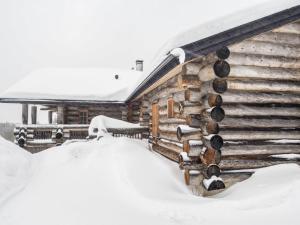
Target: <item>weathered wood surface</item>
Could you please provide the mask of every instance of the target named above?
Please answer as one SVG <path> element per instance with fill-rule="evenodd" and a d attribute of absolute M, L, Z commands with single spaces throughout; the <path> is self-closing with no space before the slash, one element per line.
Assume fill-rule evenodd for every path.
<path fill-rule="evenodd" d="M 230 47 L 230 50 L 233 54 L 233 52 L 237 53 L 252 54 L 264 55 L 279 56 L 290 58 L 299 58 L 300 52 L 300 48 L 296 45 L 284 44 L 278 43 L 274 43 L 258 41 L 247 40 L 242 42 L 241 42 Z"/>
<path fill-rule="evenodd" d="M 251 156 L 249 157 L 262 156 L 274 155 L 285 154 L 300 154 L 300 143 L 292 145 L 287 143 L 288 144 L 280 144 L 282 145 L 277 144 L 253 145 L 234 145 L 224 146 L 222 149 L 222 155 L 223 157 L 230 156 Z"/>
<path fill-rule="evenodd" d="M 28 104 L 22 104 L 22 123 L 24 124 L 28 124 Z"/>
<path fill-rule="evenodd" d="M 265 81 L 256 79 L 252 79 L 247 81 L 243 80 L 230 80 L 227 82 L 228 88 L 228 90 L 238 90 L 242 92 L 247 91 L 255 92 L 259 94 L 258 92 L 269 93 L 283 93 L 287 92 L 292 93 L 296 93 L 296 94 L 300 93 L 300 82 L 296 81 L 285 82 L 279 81 Z"/>
<path fill-rule="evenodd" d="M 231 68 L 230 76 L 227 78 L 230 80 L 238 78 L 243 78 L 248 80 L 251 81 L 251 79 L 258 79 L 273 80 L 277 80 L 281 81 L 286 80 L 296 81 L 300 81 L 300 70 L 298 69 L 291 68 L 271 67 L 252 66 L 242 65 L 232 65 Z"/>
<path fill-rule="evenodd" d="M 299 69 L 300 67 L 300 58 L 290 58 L 292 57 L 287 58 L 282 56 L 262 55 L 249 54 L 241 53 L 232 53 L 228 61 L 231 66 L 235 65 L 256 66 L 276 68 L 290 68 Z"/>
<path fill-rule="evenodd" d="M 220 130 L 219 135 L 223 137 L 224 140 L 229 141 L 237 141 L 242 140 L 240 141 L 246 140 L 250 141 L 251 140 L 279 140 L 283 139 L 296 140 L 300 140 L 300 131 L 296 130 L 276 131 L 240 131 L 242 130 L 234 131 L 229 131 L 225 130 L 227 131 L 221 131 Z"/>
<path fill-rule="evenodd" d="M 296 94 L 292 93 L 291 94 L 283 93 L 266 93 L 246 92 L 229 91 L 223 94 L 222 93 L 222 97 L 224 104 L 232 103 L 239 104 L 264 104 L 268 103 L 273 104 L 271 103 L 284 104 L 300 104 L 300 94 Z"/>
<path fill-rule="evenodd" d="M 271 31 L 256 36 L 251 38 L 250 39 L 250 40 L 266 42 L 281 44 L 299 45 L 300 45 L 300 35 L 298 34 L 290 33 Z"/>
<path fill-rule="evenodd" d="M 289 128 L 291 129 L 300 128 L 300 119 L 293 119 L 289 118 L 285 119 L 278 119 L 272 118 L 268 119 L 268 118 L 259 119 L 253 118 L 255 119 L 247 118 L 233 118 L 225 117 L 225 119 L 220 122 L 219 126 L 221 130 L 232 129 L 241 129 L 255 130 L 255 128 L 263 129 L 267 130 L 271 130 L 275 128 L 281 129 L 285 129 Z"/>
<path fill-rule="evenodd" d="M 275 107 L 265 106 L 254 106 L 243 104 L 233 104 L 231 105 L 224 105 L 222 106 L 224 110 L 226 113 L 226 117 L 279 117 L 296 118 L 300 118 L 300 107 L 294 106 L 296 107 L 282 106 Z"/>

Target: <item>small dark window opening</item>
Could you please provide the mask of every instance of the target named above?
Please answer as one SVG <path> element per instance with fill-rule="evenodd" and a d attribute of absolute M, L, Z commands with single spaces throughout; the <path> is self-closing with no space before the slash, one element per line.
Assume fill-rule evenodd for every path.
<path fill-rule="evenodd" d="M 115 77 L 115 79 L 119 79 L 119 75 L 116 74 Z"/>
<path fill-rule="evenodd" d="M 88 111 L 80 111 L 79 114 L 79 123 L 82 124 L 88 124 Z"/>

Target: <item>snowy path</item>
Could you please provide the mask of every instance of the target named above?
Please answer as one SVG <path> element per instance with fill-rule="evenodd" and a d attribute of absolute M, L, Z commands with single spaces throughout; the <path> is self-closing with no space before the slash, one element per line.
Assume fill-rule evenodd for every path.
<path fill-rule="evenodd" d="M 217 224 L 300 224 L 297 215 L 300 205 L 300 168 L 296 165 L 283 165 L 260 170 L 250 179 L 212 198 L 194 197 L 185 186 L 181 172 L 176 164 L 167 160 L 156 154 L 147 150 L 147 144 L 141 141 L 124 138 L 116 138 L 104 137 L 100 142 L 76 143 L 48 150 L 31 156 L 30 165 L 23 168 L 28 170 L 28 175 L 15 177 L 26 187 L 5 202 L 0 203 L 0 225 L 68 225 L 121 224 Z M 18 153 L 23 153 L 19 148 Z M 15 184 L 11 184 L 11 190 Z M 8 190 L 0 194 L 5 194 Z"/>

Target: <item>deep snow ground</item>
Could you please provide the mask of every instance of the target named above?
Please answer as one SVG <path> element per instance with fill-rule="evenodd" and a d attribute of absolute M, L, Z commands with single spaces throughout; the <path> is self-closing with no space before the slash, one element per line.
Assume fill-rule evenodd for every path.
<path fill-rule="evenodd" d="M 56 225 L 133 224 L 198 224 L 289 224 L 299 224 L 298 212 L 300 207 L 300 168 L 296 165 L 283 165 L 261 169 L 246 181 L 238 184 L 218 195 L 210 198 L 194 197 L 185 186 L 181 172 L 176 164 L 148 150 L 147 143 L 137 140 L 122 138 L 103 137 L 99 142 L 89 142 L 75 143 L 50 149 L 34 155 L 30 155 L 16 146 L 8 144 L 5 140 L 0 139 L 0 158 L 5 158 L 1 161 L 0 182 L 0 225 Z"/>

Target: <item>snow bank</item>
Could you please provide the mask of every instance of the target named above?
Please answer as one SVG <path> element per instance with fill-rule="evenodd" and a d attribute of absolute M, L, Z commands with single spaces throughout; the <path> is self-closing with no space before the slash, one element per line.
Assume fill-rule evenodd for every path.
<path fill-rule="evenodd" d="M 178 170 L 178 165 L 149 150 L 146 142 L 138 140 L 106 136 L 98 141 L 92 141 L 84 143 L 76 143 L 50 149 L 33 155 L 33 159 L 36 169 L 25 188 L 0 206 L 0 224 L 9 225 L 44 225 L 65 224 L 69 225 L 128 224 L 160 225 L 179 224 L 187 225 L 196 224 L 221 224 L 225 225 L 244 224 L 285 224 L 294 225 L 299 224 L 298 213 L 300 205 L 300 166 L 290 164 L 271 167 L 260 170 L 245 182 L 236 185 L 219 195 L 209 198 L 196 197 L 191 194 L 184 183 L 182 172 Z"/>
<path fill-rule="evenodd" d="M 97 137 L 106 135 L 107 133 L 107 128 L 136 128 L 141 126 L 139 124 L 135 124 L 120 120 L 104 116 L 103 115 L 99 115 L 99 116 L 94 117 L 91 121 L 88 132 L 90 136 L 94 136 L 96 135 Z"/>
<path fill-rule="evenodd" d="M 18 147 L 18 146 L 6 140 L 0 136 L 0 204 L 13 194 L 23 187 L 27 180 L 30 173 L 31 163 L 31 154 Z"/>

